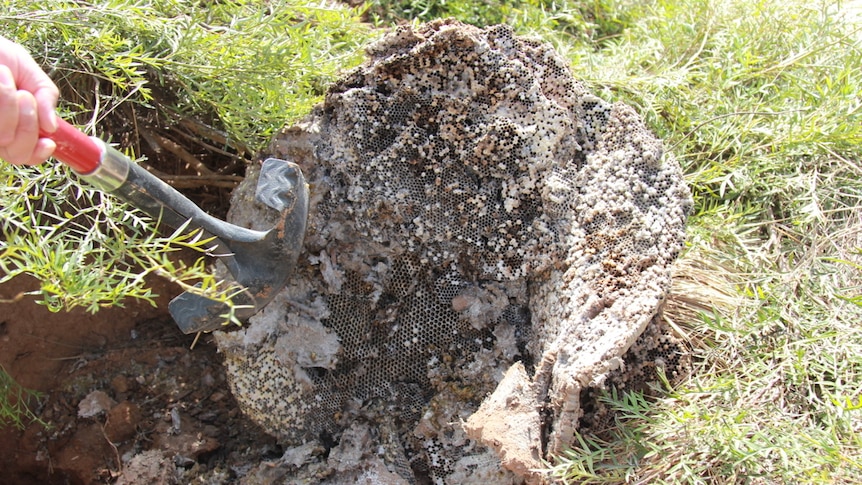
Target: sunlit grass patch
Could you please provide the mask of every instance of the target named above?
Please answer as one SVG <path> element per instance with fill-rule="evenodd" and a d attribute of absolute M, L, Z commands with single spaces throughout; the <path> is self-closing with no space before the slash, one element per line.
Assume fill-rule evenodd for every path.
<path fill-rule="evenodd" d="M 607 436 L 584 435 L 556 469 L 559 475 L 588 483 L 642 482 L 647 483 L 857 483 L 862 481 L 862 409 L 862 312 L 857 304 L 861 286 L 859 272 L 862 121 L 859 114 L 862 77 L 858 26 L 844 24 L 834 4 L 685 0 L 654 2 L 611 47 L 600 50 L 573 48 L 574 69 L 607 97 L 634 104 L 682 162 L 695 196 L 696 210 L 690 221 L 690 250 L 683 256 L 684 284 L 681 306 L 694 309 L 677 318 L 693 345 L 696 361 L 693 374 L 676 387 L 663 389 L 657 401 L 609 390 L 606 399 L 618 412 L 618 426 Z M 734 294 L 710 292 L 710 287 L 731 285 Z"/>

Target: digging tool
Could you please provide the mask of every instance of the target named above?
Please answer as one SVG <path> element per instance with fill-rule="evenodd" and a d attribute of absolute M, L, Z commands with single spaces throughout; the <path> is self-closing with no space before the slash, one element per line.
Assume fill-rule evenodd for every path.
<path fill-rule="evenodd" d="M 271 158 L 262 164 L 256 195 L 258 201 L 280 212 L 279 222 L 268 231 L 257 231 L 233 225 L 210 215 L 166 183 L 133 162 L 127 157 L 97 138 L 89 137 L 58 117 L 58 130 L 52 134 L 41 133 L 42 137 L 52 138 L 57 146 L 54 157 L 72 168 L 80 177 L 104 192 L 112 194 L 147 213 L 156 220 L 169 226 L 190 231 L 200 230 L 202 237 L 213 239 L 211 253 L 220 259 L 244 290 L 232 298 L 237 318 L 245 320 L 259 311 L 282 289 L 293 270 L 302 247 L 308 210 L 308 187 L 299 167 L 292 162 Z M 229 305 L 186 291 L 172 300 L 169 307 L 173 318 L 184 333 L 216 330 L 225 323 Z"/>

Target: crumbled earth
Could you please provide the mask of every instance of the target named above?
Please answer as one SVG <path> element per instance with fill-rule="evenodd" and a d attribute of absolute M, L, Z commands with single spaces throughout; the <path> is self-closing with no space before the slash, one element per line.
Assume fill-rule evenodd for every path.
<path fill-rule="evenodd" d="M 125 308 L 109 308 L 93 316 L 80 311 L 54 314 L 26 298 L 4 306 L 0 321 L 0 363 L 22 386 L 42 392 L 41 399 L 33 403 L 37 415 L 48 426 L 30 422 L 23 430 L 10 427 L 0 430 L 0 484 L 68 484 L 119 483 L 124 484 L 235 483 L 255 473 L 255 468 L 265 459 L 283 455 L 276 442 L 243 416 L 228 389 L 221 361 L 210 336 L 203 336 L 191 350 L 194 337 L 182 334 L 166 312 L 168 297 L 178 291 L 158 281 L 152 281 L 160 294 L 158 309 L 143 303 L 130 302 Z M 36 283 L 21 277 L 0 286 L 0 299 L 12 299 L 21 292 L 35 289 Z"/>

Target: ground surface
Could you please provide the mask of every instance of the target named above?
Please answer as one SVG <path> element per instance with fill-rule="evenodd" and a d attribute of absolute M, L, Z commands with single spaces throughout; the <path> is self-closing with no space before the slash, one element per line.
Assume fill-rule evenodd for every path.
<path fill-rule="evenodd" d="M 227 387 L 221 361 L 209 336 L 205 336 L 190 350 L 194 337 L 181 334 L 166 311 L 168 299 L 176 290 L 155 281 L 160 296 L 158 308 L 132 302 L 124 308 L 109 308 L 93 316 L 80 311 L 53 314 L 25 298 L 17 302 L 0 306 L 0 362 L 21 385 L 44 393 L 35 411 L 50 427 L 31 422 L 23 431 L 12 427 L 0 430 L 0 484 L 61 483 L 177 483 L 231 483 L 264 459 L 282 455 L 274 442 L 241 414 Z M 34 282 L 20 278 L 0 286 L 0 299 L 8 299 L 35 286 Z M 80 410 L 96 414 L 91 417 L 79 417 Z M 148 449 L 159 452 L 140 455 Z"/>

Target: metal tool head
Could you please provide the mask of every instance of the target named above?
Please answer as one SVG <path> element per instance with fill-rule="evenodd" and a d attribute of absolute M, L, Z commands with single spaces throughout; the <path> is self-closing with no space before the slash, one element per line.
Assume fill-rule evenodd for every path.
<path fill-rule="evenodd" d="M 280 212 L 279 222 L 268 231 L 251 231 L 227 223 L 205 226 L 206 231 L 217 238 L 215 243 L 222 260 L 235 279 L 245 290 L 233 297 L 234 316 L 241 320 L 245 320 L 261 310 L 283 288 L 293 271 L 302 248 L 306 228 L 309 200 L 308 186 L 298 165 L 287 161 L 271 158 L 262 164 L 256 192 L 257 201 Z M 172 300 L 169 306 L 170 312 L 184 334 L 215 330 L 227 323 L 228 305 L 191 292 L 185 292 Z"/>

